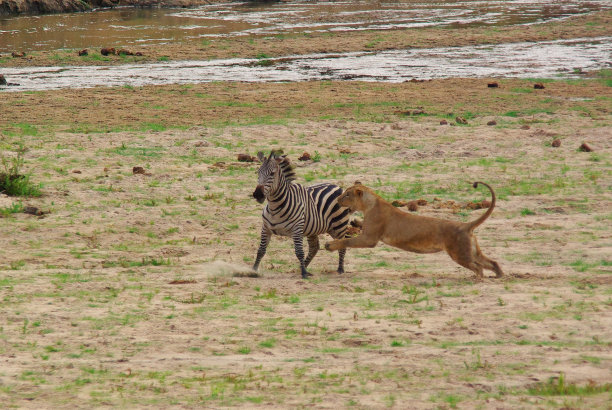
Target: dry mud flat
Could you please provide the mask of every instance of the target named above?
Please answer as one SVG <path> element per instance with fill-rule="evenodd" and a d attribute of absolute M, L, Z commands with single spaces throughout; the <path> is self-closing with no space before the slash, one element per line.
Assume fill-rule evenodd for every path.
<path fill-rule="evenodd" d="M 499 81 L 500 88 L 487 89 L 487 80 L 442 80 L 433 82 L 394 84 L 327 83 L 275 84 L 220 84 L 3 94 L 2 149 L 14 150 L 19 142 L 27 147 L 25 168 L 42 187 L 42 197 L 25 199 L 1 198 L 0 239 L 0 398 L 7 407 L 45 408 L 109 406 L 142 407 L 225 407 L 488 408 L 609 408 L 612 378 L 611 187 L 612 120 L 609 108 L 611 88 L 596 80 L 546 82 L 544 90 L 533 90 L 533 81 Z M 498 205 L 490 219 L 476 231 L 482 250 L 501 263 L 507 277 L 474 282 L 470 272 L 456 265 L 445 254 L 415 255 L 384 246 L 347 252 L 347 274 L 336 275 L 337 255 L 321 250 L 311 266 L 313 280 L 300 280 L 291 242 L 275 237 L 262 264 L 260 277 L 248 277 L 258 244 L 261 207 L 250 197 L 255 185 L 257 164 L 237 162 L 237 154 L 282 147 L 296 163 L 299 183 L 328 181 L 347 186 L 358 178 L 390 200 L 427 199 L 417 213 L 459 220 L 473 219 L 485 211 L 465 208 L 465 202 L 489 199 L 486 190 L 473 190 L 469 183 L 477 179 L 491 183 L 499 195 Z M 44 211 L 42 216 L 9 212 L 18 202 Z M 595 149 L 591 153 L 577 150 L 584 141 Z M 297 161 L 304 151 L 315 160 Z M 465 117 L 467 124 L 456 124 L 455 116 Z"/>

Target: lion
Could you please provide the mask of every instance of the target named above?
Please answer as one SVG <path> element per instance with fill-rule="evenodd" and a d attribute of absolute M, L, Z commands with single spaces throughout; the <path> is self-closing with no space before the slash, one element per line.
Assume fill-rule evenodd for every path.
<path fill-rule="evenodd" d="M 408 251 L 419 253 L 434 253 L 442 251 L 446 251 L 453 260 L 460 265 L 474 272 L 478 281 L 483 279 L 483 268 L 495 272 L 497 278 L 502 277 L 504 273 L 497 262 L 486 257 L 481 251 L 473 233 L 474 229 L 483 223 L 491 214 L 495 206 L 496 198 L 494 191 L 488 184 L 481 182 L 473 182 L 474 189 L 480 184 L 485 186 L 490 190 L 492 197 L 491 205 L 485 213 L 477 219 L 466 223 L 410 214 L 398 209 L 380 197 L 371 189 L 357 182 L 338 197 L 339 205 L 349 208 L 352 212 L 359 211 L 364 213 L 362 234 L 356 237 L 335 240 L 324 245 L 328 252 L 346 248 L 372 248 L 380 241 L 388 245 Z"/>

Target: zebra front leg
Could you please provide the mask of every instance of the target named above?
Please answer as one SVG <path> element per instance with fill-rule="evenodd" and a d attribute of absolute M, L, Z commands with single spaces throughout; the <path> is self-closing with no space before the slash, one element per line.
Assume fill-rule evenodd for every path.
<path fill-rule="evenodd" d="M 338 274 L 341 274 L 345 272 L 344 269 L 344 260 L 346 252 L 346 248 L 339 250 L 339 258 L 338 271 L 337 269 Z"/>
<path fill-rule="evenodd" d="M 317 235 L 313 235 L 315 236 L 311 236 L 307 237 L 308 244 L 309 248 L 308 255 L 305 261 L 305 267 L 307 267 L 314 258 L 316 255 L 319 249 L 319 239 Z"/>
<path fill-rule="evenodd" d="M 271 232 L 264 227 L 262 229 L 259 250 L 258 248 L 256 259 L 252 269 L 255 271 L 257 271 L 262 258 L 265 254 L 271 237 Z"/>
<path fill-rule="evenodd" d="M 344 267 L 344 261 L 346 253 L 346 248 L 338 249 L 339 255 L 337 274 L 341 274 L 345 272 Z M 346 238 L 351 237 L 346 234 L 346 229 L 342 229 L 332 232 L 330 232 L 330 235 L 335 239 Z M 346 223 L 342 226 L 346 227 Z M 326 247 L 327 249 L 327 244 Z"/>
<path fill-rule="evenodd" d="M 295 253 L 300 263 L 301 273 L 302 278 L 307 278 L 313 276 L 306 269 L 304 258 L 303 243 L 303 236 L 301 231 L 293 235 L 293 239 L 294 243 Z"/>

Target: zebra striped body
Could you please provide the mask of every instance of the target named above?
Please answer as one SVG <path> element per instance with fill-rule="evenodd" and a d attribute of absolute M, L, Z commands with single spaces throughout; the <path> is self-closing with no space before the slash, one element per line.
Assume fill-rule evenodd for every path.
<path fill-rule="evenodd" d="M 318 235 L 328 233 L 335 239 L 346 237 L 350 212 L 347 208 L 340 207 L 337 202 L 337 197 L 342 194 L 342 189 L 336 185 L 324 183 L 306 187 L 294 182 L 295 176 L 288 158 L 284 156 L 275 159 L 272 154 L 266 159 L 261 152 L 259 156 L 262 161 L 258 177 L 258 185 L 253 195 L 260 203 L 267 199 L 268 203 L 262 213 L 263 222 L 260 243 L 253 269 L 257 270 L 260 262 L 265 253 L 272 234 L 291 237 L 294 243 L 295 253 L 300 263 L 302 277 L 310 276 L 306 268 L 316 254 L 319 248 Z M 339 252 L 338 273 L 344 273 L 345 248 Z M 304 259 L 303 242 L 306 235 L 309 246 L 308 256 Z"/>

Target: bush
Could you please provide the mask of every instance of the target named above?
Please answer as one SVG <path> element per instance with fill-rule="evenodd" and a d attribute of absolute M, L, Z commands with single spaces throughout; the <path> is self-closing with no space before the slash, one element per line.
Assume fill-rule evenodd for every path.
<path fill-rule="evenodd" d="M 40 196 L 41 194 L 39 187 L 30 182 L 30 175 L 21 173 L 24 163 L 24 154 L 26 150 L 22 145 L 16 152 L 16 156 L 9 158 L 5 157 L 4 153 L 0 153 L 0 157 L 3 168 L 3 172 L 0 172 L 0 192 L 10 196 Z"/>

